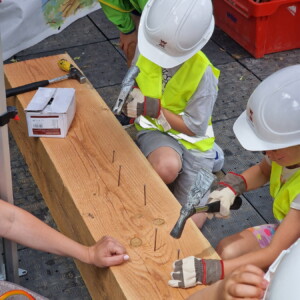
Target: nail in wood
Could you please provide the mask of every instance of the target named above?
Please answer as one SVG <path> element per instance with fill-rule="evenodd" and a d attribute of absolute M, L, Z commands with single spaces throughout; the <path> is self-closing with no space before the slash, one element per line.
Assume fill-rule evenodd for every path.
<path fill-rule="evenodd" d="M 122 167 L 120 164 L 119 169 L 118 182 L 118 186 L 120 186 L 120 181 L 121 171 L 121 167 Z"/>
<path fill-rule="evenodd" d="M 115 157 L 115 150 L 113 150 L 112 159 L 112 163 L 114 163 Z"/>
<path fill-rule="evenodd" d="M 155 233 L 154 246 L 154 251 L 156 251 L 156 247 L 157 233 L 157 228 L 155 228 Z"/>
<path fill-rule="evenodd" d="M 178 249 L 177 252 L 177 259 L 179 259 L 180 255 L 180 249 Z"/>
<path fill-rule="evenodd" d="M 146 185 L 144 185 L 144 204 L 146 207 L 146 199 L 147 201 L 146 196 Z"/>

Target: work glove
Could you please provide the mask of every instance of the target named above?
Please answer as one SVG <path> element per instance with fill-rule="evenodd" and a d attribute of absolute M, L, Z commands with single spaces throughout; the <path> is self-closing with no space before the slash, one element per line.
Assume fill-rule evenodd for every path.
<path fill-rule="evenodd" d="M 210 193 L 208 203 L 217 202 L 215 201 L 220 201 L 220 212 L 213 214 L 208 214 L 208 217 L 211 218 L 214 216 L 220 218 L 224 218 L 230 216 L 230 207 L 234 202 L 235 198 L 239 195 L 243 193 L 247 190 L 247 184 L 245 178 L 241 175 L 232 172 L 228 172 L 221 182 L 218 183 L 218 187 L 214 191 Z"/>
<path fill-rule="evenodd" d="M 147 97 L 143 95 L 139 88 L 135 87 L 134 87 L 128 96 L 128 97 L 127 101 L 123 107 L 123 113 L 129 117 L 134 118 L 135 118 L 141 115 L 147 116 L 151 117 L 156 118 L 160 115 L 161 107 L 160 103 L 160 99 L 158 99 Z"/>
<path fill-rule="evenodd" d="M 171 274 L 171 280 L 169 280 L 168 284 L 173 287 L 186 288 L 192 287 L 198 284 L 208 285 L 213 283 L 224 278 L 224 268 L 222 260 L 212 259 L 203 259 L 192 256 L 190 256 L 180 260 L 176 260 L 173 264 L 173 268 L 174 270 Z"/>

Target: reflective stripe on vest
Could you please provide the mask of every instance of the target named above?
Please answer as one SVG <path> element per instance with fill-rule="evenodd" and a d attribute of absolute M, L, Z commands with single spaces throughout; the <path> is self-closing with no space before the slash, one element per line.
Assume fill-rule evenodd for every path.
<path fill-rule="evenodd" d="M 274 198 L 273 207 L 273 213 L 276 219 L 280 221 L 286 216 L 290 209 L 291 204 L 295 198 L 300 192 L 300 170 L 296 171 L 281 187 L 281 183 L 280 179 L 282 172 L 283 167 L 272 161 L 272 167 L 270 181 L 270 195 Z"/>
<path fill-rule="evenodd" d="M 140 55 L 136 65 L 140 68 L 140 72 L 136 79 L 137 83 L 143 94 L 149 97 L 161 99 L 161 106 L 176 114 L 182 114 L 188 102 L 197 89 L 200 82 L 208 66 L 212 68 L 214 74 L 218 79 L 220 71 L 212 66 L 212 65 L 205 55 L 200 51 L 184 63 L 166 85 L 163 95 L 162 92 L 162 68 L 141 55 Z M 188 149 L 197 149 L 201 151 L 206 151 L 212 148 L 214 143 L 214 139 L 211 121 L 210 117 L 207 131 L 205 136 L 194 136 L 192 137 L 179 132 L 173 129 L 167 131 L 168 134 L 175 138 Z M 162 127 L 157 122 L 157 120 L 149 117 L 139 117 L 136 121 L 136 129 L 141 130 L 148 129 L 164 131 Z M 152 125 L 147 124 L 152 122 Z"/>

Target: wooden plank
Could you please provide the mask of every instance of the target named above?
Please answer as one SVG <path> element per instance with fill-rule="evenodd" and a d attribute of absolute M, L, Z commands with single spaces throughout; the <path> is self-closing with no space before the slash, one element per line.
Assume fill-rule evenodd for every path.
<path fill-rule="evenodd" d="M 125 245 L 131 260 L 120 266 L 102 269 L 76 262 L 88 289 L 93 299 L 172 299 L 183 299 L 202 287 L 198 286 L 187 290 L 172 288 L 167 285 L 172 267 L 172 262 L 177 259 L 177 250 L 180 249 L 180 257 L 195 255 L 205 258 L 218 258 L 216 253 L 191 220 L 187 222 L 182 237 L 178 240 L 172 238 L 169 234 L 179 215 L 180 205 L 153 169 L 135 144 L 113 115 L 110 110 L 90 83 L 80 84 L 73 79 L 51 85 L 54 87 L 72 87 L 76 89 L 76 114 L 66 139 L 46 138 L 28 138 L 24 111 L 35 92 L 31 92 L 9 99 L 9 104 L 18 106 L 20 122 L 10 122 L 10 128 L 19 147 L 59 229 L 68 236 L 87 245 L 91 245 L 103 235 L 112 235 Z M 6 87 L 14 87 L 39 80 L 48 79 L 63 75 L 62 71 L 57 66 L 57 60 L 65 58 L 74 63 L 67 54 L 64 54 L 5 65 Z M 154 236 L 157 227 L 157 248 L 154 252 Z M 141 245 L 135 246 L 131 243 L 135 240 L 141 241 Z M 144 202 L 144 185 L 146 189 L 146 206 Z"/>

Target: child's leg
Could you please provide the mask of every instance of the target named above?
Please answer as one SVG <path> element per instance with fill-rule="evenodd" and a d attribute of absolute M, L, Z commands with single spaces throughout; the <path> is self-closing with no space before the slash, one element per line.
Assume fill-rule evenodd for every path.
<path fill-rule="evenodd" d="M 181 147 L 176 140 L 169 136 L 158 131 L 143 131 L 138 134 L 137 139 L 137 143 L 141 150 L 147 158 L 150 163 L 154 169 L 159 175 L 166 184 L 172 183 L 177 177 L 182 167 L 182 151 Z"/>
<path fill-rule="evenodd" d="M 200 213 L 193 215 L 191 218 L 199 229 L 201 229 L 205 222 L 207 218 L 206 214 L 204 213 Z"/>
<path fill-rule="evenodd" d="M 172 186 L 173 192 L 178 201 L 183 205 L 187 202 L 188 195 L 190 191 L 191 187 L 194 183 L 196 179 L 198 173 L 201 168 L 204 168 L 212 171 L 214 163 L 215 156 L 215 152 L 213 150 L 205 152 L 205 155 L 200 153 L 199 151 L 193 151 L 195 150 L 190 151 L 186 149 L 182 145 L 183 151 L 183 164 L 182 169 L 178 177 Z M 209 192 L 207 192 L 205 196 L 201 199 L 196 199 L 199 201 L 198 206 L 204 205 L 207 203 Z M 199 216 L 204 214 L 198 214 Z"/>
<path fill-rule="evenodd" d="M 259 243 L 258 242 L 254 235 L 249 231 L 247 230 L 242 231 L 242 232 L 229 236 L 225 238 L 220 241 L 216 248 L 216 251 L 223 260 L 234 258 L 253 251 L 260 249 Z"/>
<path fill-rule="evenodd" d="M 148 159 L 148 160 L 154 169 L 166 184 L 169 184 L 173 182 L 177 177 L 181 169 L 182 165 L 181 159 L 179 154 L 173 149 L 169 147 L 160 147 L 149 154 Z"/>
<path fill-rule="evenodd" d="M 266 224 L 264 225 L 256 226 L 245 230 L 239 233 L 232 235 L 221 240 L 219 244 L 217 245 L 216 250 L 222 259 L 229 259 L 234 258 L 253 251 L 258 250 L 265 247 L 269 245 L 278 225 L 276 224 Z"/>
<path fill-rule="evenodd" d="M 172 183 L 171 189 L 174 195 L 182 206 L 186 203 L 188 194 L 191 186 L 196 178 L 199 169 L 204 167 L 209 170 L 213 169 L 215 157 L 215 150 L 209 150 L 203 155 L 197 151 L 194 153 L 186 149 L 182 146 L 173 138 L 158 131 L 143 131 L 138 133 L 137 138 L 137 143 L 141 150 L 148 159 L 150 163 L 166 184 Z M 199 228 L 201 228 L 206 219 L 206 214 L 197 214 L 191 217 Z M 199 204 L 200 205 L 204 205 L 207 201 L 209 192 L 203 198 Z"/>
<path fill-rule="evenodd" d="M 204 168 L 212 171 L 214 165 L 215 155 L 215 151 L 212 149 L 203 154 L 198 151 L 188 151 L 187 149 L 183 149 L 183 165 L 182 170 L 174 183 L 172 187 L 174 195 L 183 206 L 187 201 L 188 195 L 190 191 L 191 187 L 196 179 L 198 173 L 201 168 Z M 202 228 L 202 227 L 206 220 L 206 214 L 202 213 L 197 213 L 190 218 L 194 221 L 198 228 Z M 202 199 L 196 199 L 199 201 L 198 206 L 205 205 L 208 199 L 209 190 Z"/>

